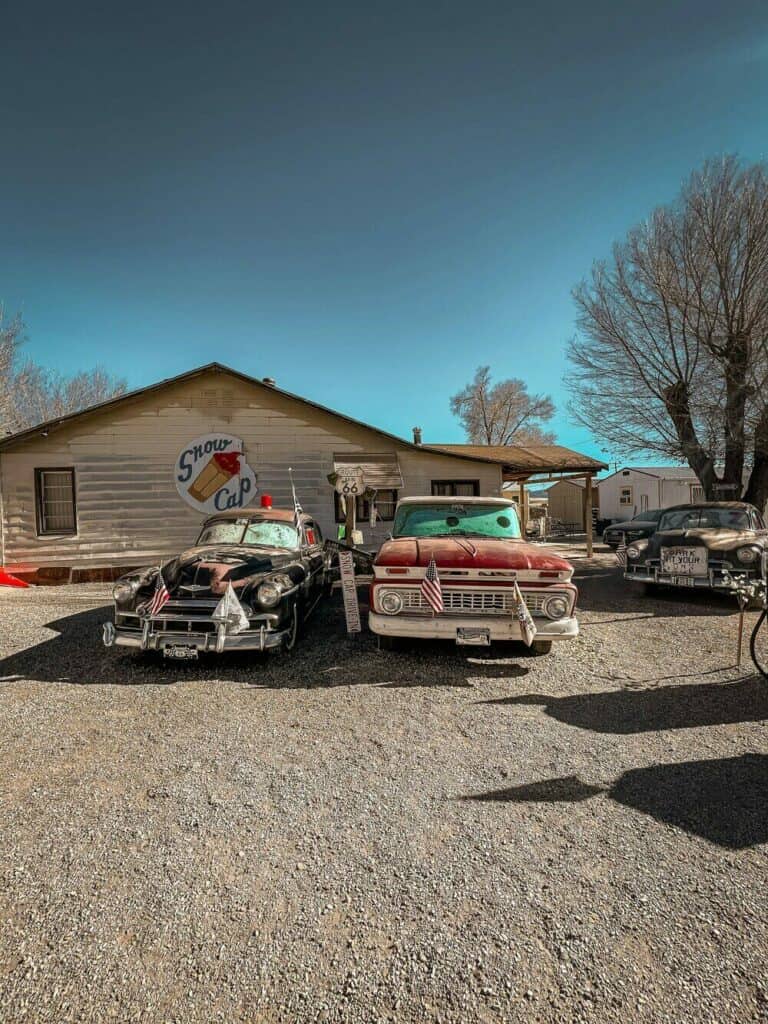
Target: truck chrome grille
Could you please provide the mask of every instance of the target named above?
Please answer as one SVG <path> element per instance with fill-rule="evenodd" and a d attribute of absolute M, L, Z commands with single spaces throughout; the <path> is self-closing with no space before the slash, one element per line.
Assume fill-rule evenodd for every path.
<path fill-rule="evenodd" d="M 463 589 L 443 587 L 442 592 L 445 613 L 473 613 L 512 614 L 515 610 L 514 594 L 509 587 L 503 590 Z M 397 587 L 397 592 L 403 599 L 403 612 L 431 612 L 431 607 L 418 589 Z M 543 615 L 543 600 L 553 592 L 549 590 L 541 593 L 532 591 L 520 590 L 532 615 Z"/>

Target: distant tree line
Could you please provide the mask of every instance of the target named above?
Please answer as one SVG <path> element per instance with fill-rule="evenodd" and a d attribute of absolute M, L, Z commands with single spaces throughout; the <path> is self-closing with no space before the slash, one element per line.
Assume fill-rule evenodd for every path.
<path fill-rule="evenodd" d="M 0 307 L 0 436 L 11 434 L 45 421 L 58 418 L 125 393 L 127 386 L 126 381 L 112 376 L 100 367 L 70 375 L 61 374 L 23 358 L 23 346 L 25 342 L 24 325 L 19 317 L 7 318 Z"/>
<path fill-rule="evenodd" d="M 625 455 L 653 453 L 687 463 L 696 474 L 708 499 L 744 498 L 762 508 L 768 496 L 768 164 L 745 166 L 731 156 L 709 161 L 689 179 L 673 203 L 658 208 L 614 247 L 611 259 L 594 264 L 590 277 L 575 289 L 580 332 L 570 346 L 571 371 L 568 378 L 573 416 L 618 453 Z"/>

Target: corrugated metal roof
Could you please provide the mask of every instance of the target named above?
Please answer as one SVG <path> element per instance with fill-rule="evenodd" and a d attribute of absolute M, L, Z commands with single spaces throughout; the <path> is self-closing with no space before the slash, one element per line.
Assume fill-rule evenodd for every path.
<path fill-rule="evenodd" d="M 450 454 L 467 456 L 502 463 L 508 471 L 518 473 L 587 472 L 595 472 L 609 468 L 607 464 L 580 453 L 559 445 L 519 446 L 507 445 L 503 446 L 426 444 L 422 447 Z"/>
<path fill-rule="evenodd" d="M 363 473 L 366 485 L 374 490 L 391 489 L 399 489 L 403 487 L 403 479 L 398 459 L 396 453 L 377 453 L 356 452 L 339 454 L 334 453 L 334 473 L 343 467 L 352 467 L 359 466 Z"/>

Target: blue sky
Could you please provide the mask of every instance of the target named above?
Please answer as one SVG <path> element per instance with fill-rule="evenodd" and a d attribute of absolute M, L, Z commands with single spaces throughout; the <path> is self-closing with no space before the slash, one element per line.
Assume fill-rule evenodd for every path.
<path fill-rule="evenodd" d="M 571 288 L 626 230 L 661 202 L 671 199 L 688 173 L 708 156 L 736 151 L 749 161 L 765 157 L 768 98 L 768 8 L 758 2 L 610 2 L 265 5 L 261 3 L 89 5 L 16 5 L 4 11 L 0 47 L 0 302 L 27 320 L 30 356 L 66 372 L 100 363 L 136 387 L 215 359 L 402 435 L 420 423 L 427 441 L 462 441 L 447 402 L 482 363 L 552 394 L 559 408 L 554 427 L 561 442 L 598 455 L 600 448 L 586 431 L 569 423 L 562 386 L 565 345 L 575 329 Z"/>

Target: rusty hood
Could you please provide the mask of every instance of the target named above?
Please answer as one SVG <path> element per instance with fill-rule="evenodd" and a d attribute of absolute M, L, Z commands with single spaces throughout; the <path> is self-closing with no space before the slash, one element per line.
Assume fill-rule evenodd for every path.
<path fill-rule="evenodd" d="M 505 569 L 514 570 L 573 571 L 570 563 L 562 557 L 520 540 L 471 537 L 444 537 L 399 538 L 385 542 L 374 561 L 376 566 L 391 566 L 426 567 L 433 557 L 438 567 L 448 567 L 460 569 Z"/>

